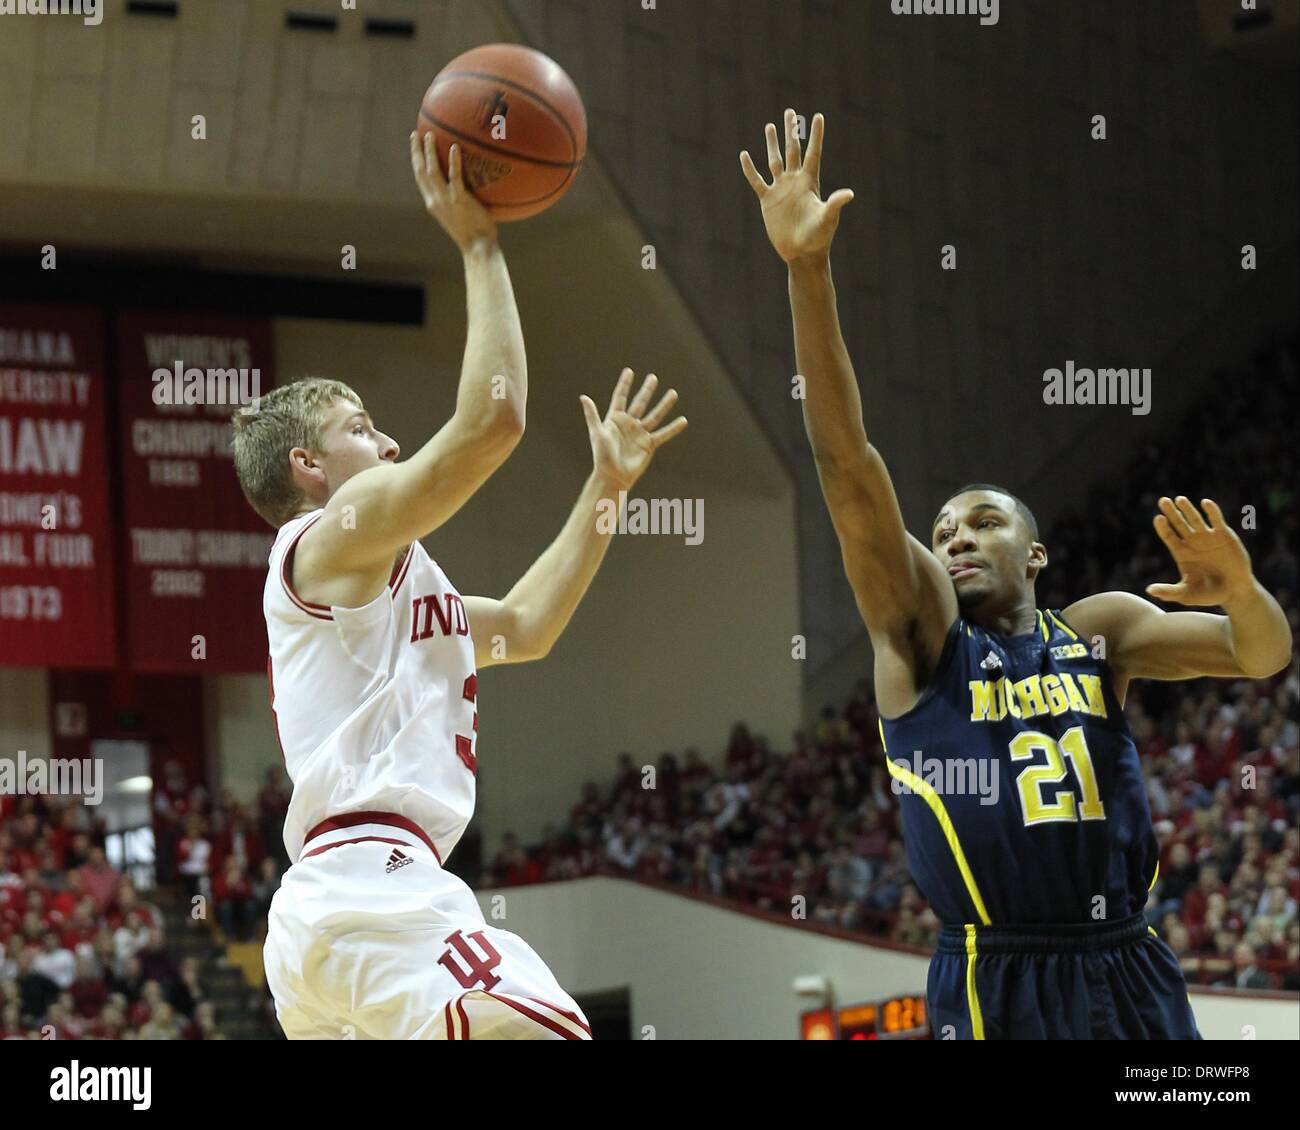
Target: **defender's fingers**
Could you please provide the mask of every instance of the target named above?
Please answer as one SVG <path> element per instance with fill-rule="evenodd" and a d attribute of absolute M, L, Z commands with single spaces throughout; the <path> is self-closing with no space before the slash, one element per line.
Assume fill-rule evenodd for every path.
<path fill-rule="evenodd" d="M 1177 502 L 1170 498 L 1162 498 L 1160 508 L 1165 511 L 1165 515 L 1179 537 L 1186 538 L 1191 537 L 1194 532 L 1184 513 L 1179 510 Z"/>
<path fill-rule="evenodd" d="M 824 116 L 820 113 L 816 113 L 811 124 L 807 153 L 804 159 L 803 167 L 816 181 L 819 176 L 824 137 Z"/>
<path fill-rule="evenodd" d="M 655 374 L 648 374 L 640 389 L 627 410 L 630 415 L 636 418 L 640 418 L 649 404 L 659 380 Z"/>
<path fill-rule="evenodd" d="M 826 205 L 828 209 L 833 215 L 837 215 L 845 206 L 853 201 L 854 197 L 853 191 L 849 189 L 841 189 L 832 194 L 826 201 Z"/>
<path fill-rule="evenodd" d="M 651 439 L 657 448 L 668 442 L 687 428 L 688 422 L 687 418 L 683 416 L 676 419 L 671 423 L 656 431 L 651 433 Z"/>
<path fill-rule="evenodd" d="M 1213 499 L 1202 498 L 1201 505 L 1207 517 L 1210 529 L 1217 531 L 1227 530 L 1233 532 L 1225 519 L 1220 507 Z"/>
<path fill-rule="evenodd" d="M 1193 530 L 1188 526 L 1186 518 L 1179 511 L 1173 500 L 1167 497 L 1162 497 L 1158 504 L 1162 512 L 1166 517 L 1175 533 L 1182 539 L 1189 538 Z"/>
<path fill-rule="evenodd" d="M 1161 514 L 1154 518 L 1153 524 L 1156 531 L 1161 540 L 1171 552 L 1180 552 L 1183 544 L 1182 540 L 1174 530 L 1168 518 Z"/>
<path fill-rule="evenodd" d="M 601 420 L 596 405 L 586 394 L 580 396 L 580 403 L 589 429 L 595 429 L 599 427 Z"/>
<path fill-rule="evenodd" d="M 621 373 L 612 395 L 607 415 L 616 411 L 624 411 L 627 401 L 627 395 L 634 375 L 632 368 L 624 368 Z"/>
<path fill-rule="evenodd" d="M 653 430 L 667 414 L 676 402 L 678 398 L 677 390 L 671 389 L 664 394 L 660 401 L 648 415 L 643 418 L 642 423 L 648 429 Z"/>
<path fill-rule="evenodd" d="M 802 161 L 802 146 L 797 132 L 798 116 L 792 108 L 786 110 L 785 119 L 786 161 L 785 165 L 786 171 L 799 171 Z"/>
<path fill-rule="evenodd" d="M 760 199 L 765 195 L 769 187 L 758 172 L 748 151 L 742 151 L 740 158 L 742 170 L 748 182 Z"/>
<path fill-rule="evenodd" d="M 1180 583 L 1178 584 L 1152 584 L 1147 586 L 1146 590 L 1147 594 L 1158 600 L 1169 602 L 1181 602 L 1181 597 L 1185 594 L 1186 586 Z"/>
<path fill-rule="evenodd" d="M 1207 527 L 1200 513 L 1192 502 L 1185 496 L 1178 496 L 1175 503 L 1180 515 L 1193 533 L 1206 532 Z"/>
<path fill-rule="evenodd" d="M 769 170 L 774 179 L 784 171 L 784 163 L 780 154 L 777 131 L 774 124 L 768 123 L 765 127 L 765 136 L 767 147 Z"/>

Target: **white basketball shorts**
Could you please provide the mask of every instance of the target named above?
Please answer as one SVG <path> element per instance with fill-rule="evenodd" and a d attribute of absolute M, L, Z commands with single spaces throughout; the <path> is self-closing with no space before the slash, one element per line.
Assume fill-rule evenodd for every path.
<path fill-rule="evenodd" d="M 287 871 L 271 905 L 263 962 L 281 1026 L 289 1039 L 591 1039 L 590 1027 L 577 1004 L 559 985 L 540 957 L 520 937 L 487 924 L 472 892 L 461 879 L 442 868 L 431 840 L 409 820 L 386 813 L 356 813 L 330 819 L 312 830 L 298 862 Z"/>

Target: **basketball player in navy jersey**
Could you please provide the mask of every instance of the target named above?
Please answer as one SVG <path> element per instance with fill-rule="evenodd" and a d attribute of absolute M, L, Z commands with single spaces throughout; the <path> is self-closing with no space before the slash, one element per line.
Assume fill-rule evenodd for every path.
<path fill-rule="evenodd" d="M 784 160 L 774 125 L 765 128 L 772 184 L 760 177 L 748 153 L 741 153 L 742 170 L 761 202 L 767 235 L 788 268 L 798 370 L 806 380 L 805 423 L 847 574 L 873 645 L 875 690 L 888 768 L 896 784 L 910 870 L 943 925 L 927 983 L 932 1025 L 939 1038 L 1199 1039 L 1182 972 L 1170 948 L 1145 925 L 1142 910 L 1157 872 L 1158 851 L 1136 752 L 1122 712 L 1131 679 L 1265 678 L 1285 668 L 1292 637 L 1283 611 L 1253 577 L 1249 556 L 1214 501 L 1162 498 L 1153 523 L 1181 576 L 1177 583 L 1150 586 L 1152 597 L 1226 613 L 1166 612 L 1137 596 L 1119 591 L 1088 596 L 1063 610 L 1037 610 L 1033 585 L 1049 558 L 1029 508 L 1003 488 L 980 483 L 960 489 L 939 510 L 925 544 L 907 534 L 886 465 L 865 432 L 858 386 L 839 327 L 828 253 L 840 214 L 854 194 L 843 189 L 822 200 L 818 181 L 825 120 L 814 116 L 805 159 L 790 109 L 786 112 Z"/>

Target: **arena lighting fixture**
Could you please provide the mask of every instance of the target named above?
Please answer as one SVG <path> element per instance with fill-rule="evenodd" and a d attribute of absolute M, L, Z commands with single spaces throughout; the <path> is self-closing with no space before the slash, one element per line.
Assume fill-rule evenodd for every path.
<path fill-rule="evenodd" d="M 801 975 L 794 978 L 793 985 L 794 993 L 798 996 L 815 1002 L 819 1005 L 829 1005 L 833 998 L 832 988 L 828 978 L 823 975 Z"/>
<path fill-rule="evenodd" d="M 115 786 L 115 793 L 138 794 L 147 793 L 153 789 L 153 779 L 147 775 L 141 775 L 124 779 Z"/>

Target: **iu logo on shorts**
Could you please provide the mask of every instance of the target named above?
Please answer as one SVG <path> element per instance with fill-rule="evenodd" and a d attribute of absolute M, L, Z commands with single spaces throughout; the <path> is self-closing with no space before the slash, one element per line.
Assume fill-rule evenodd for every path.
<path fill-rule="evenodd" d="M 438 959 L 438 963 L 446 967 L 464 989 L 482 988 L 489 991 L 502 980 L 492 972 L 501 962 L 503 957 L 486 938 L 483 931 L 477 931 L 469 935 L 483 953 L 482 957 L 478 956 L 460 930 L 443 940 L 450 946 Z M 463 960 L 468 968 L 463 968 L 453 951 Z"/>

